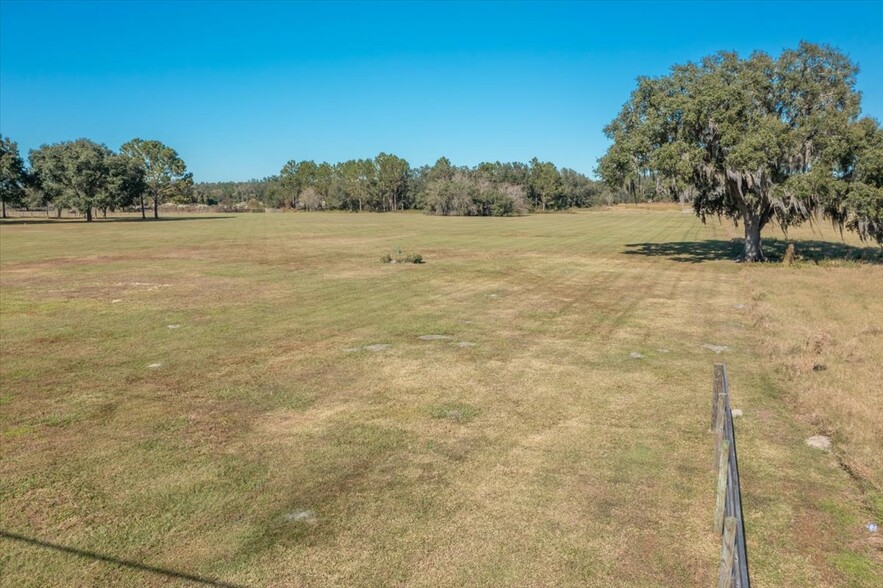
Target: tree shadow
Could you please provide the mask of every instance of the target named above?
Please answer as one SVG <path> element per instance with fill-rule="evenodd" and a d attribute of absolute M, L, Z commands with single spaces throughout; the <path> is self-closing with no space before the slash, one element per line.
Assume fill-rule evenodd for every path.
<path fill-rule="evenodd" d="M 141 219 L 140 217 L 127 217 L 95 218 L 92 224 L 116 223 L 138 223 L 192 221 L 213 220 L 230 219 L 235 217 L 233 215 L 225 216 L 177 216 Z M 53 224 L 87 223 L 85 218 L 75 217 L 65 217 L 60 219 L 54 218 L 30 217 L 11 217 L 4 219 L 0 219 L 0 225 Z"/>
<path fill-rule="evenodd" d="M 220 588 L 246 588 L 243 586 L 179 571 L 161 568 L 93 552 L 65 546 L 0 530 L 0 538 L 16 541 L 30 545 L 120 566 L 148 573 L 156 574 L 171 579 L 184 580 L 198 584 Z"/>
<path fill-rule="evenodd" d="M 797 259 L 817 263 L 824 261 L 851 261 L 869 264 L 883 264 L 883 247 L 859 247 L 848 244 L 828 241 L 802 240 L 791 241 L 774 238 L 765 238 L 763 242 L 763 250 L 769 262 L 780 262 L 783 258 L 788 245 L 794 243 Z M 730 240 L 711 240 L 690 242 L 636 243 L 625 244 L 628 249 L 622 252 L 629 255 L 641 255 L 657 257 L 666 257 L 673 261 L 688 263 L 697 263 L 720 260 L 738 260 L 743 251 L 743 240 L 738 239 Z"/>

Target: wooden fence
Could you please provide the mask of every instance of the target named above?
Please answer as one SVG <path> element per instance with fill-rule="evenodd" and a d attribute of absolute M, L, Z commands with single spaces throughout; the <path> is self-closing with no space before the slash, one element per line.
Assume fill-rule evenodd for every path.
<path fill-rule="evenodd" d="M 713 522 L 715 532 L 722 536 L 718 588 L 749 588 L 750 584 L 741 498 L 735 436 L 732 413 L 730 403 L 726 368 L 725 364 L 715 364 L 712 394 L 712 407 L 711 430 L 715 434 L 713 467 L 717 476 L 717 499 Z"/>

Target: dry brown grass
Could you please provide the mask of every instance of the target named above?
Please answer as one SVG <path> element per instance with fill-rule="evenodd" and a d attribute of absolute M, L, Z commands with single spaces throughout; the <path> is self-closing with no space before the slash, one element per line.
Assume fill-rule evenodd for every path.
<path fill-rule="evenodd" d="M 0 352 L 3 530 L 99 553 L 251 586 L 399 585 L 416 586 L 663 586 L 710 585 L 716 575 L 718 545 L 710 529 L 714 498 L 708 404 L 712 361 L 727 361 L 736 405 L 746 412 L 737 425 L 753 579 L 758 586 L 874 586 L 881 569 L 880 551 L 863 530 L 879 480 L 879 336 L 870 317 L 881 317 L 881 265 L 836 262 L 747 268 L 730 262 L 732 228 L 702 224 L 678 209 L 657 207 L 503 219 L 445 218 L 411 215 L 292 214 L 138 223 L 3 225 L 0 229 Z M 169 578 L 5 540 L 0 561 L 3 585 L 168 585 Z M 398 247 L 425 255 L 423 266 L 379 264 L 380 254 Z M 802 440 L 821 429 L 835 434 L 834 455 L 808 449 Z M 391 344 L 385 351 L 346 351 L 375 343 Z M 730 347 L 719 356 L 701 347 L 706 342 Z M 452 340 L 421 341 L 429 333 L 452 335 Z"/>
<path fill-rule="evenodd" d="M 752 293 L 753 302 L 751 310 L 764 334 L 764 348 L 772 357 L 776 365 L 776 375 L 793 394 L 797 414 L 819 433 L 832 436 L 835 443 L 835 452 L 842 464 L 865 490 L 869 516 L 877 520 L 883 519 L 883 374 L 883 277 L 883 267 L 879 256 L 876 264 L 857 264 L 836 259 L 814 262 L 805 261 L 789 267 L 758 266 L 745 274 L 746 282 Z M 800 239 L 819 238 L 806 228 L 791 235 L 798 243 Z"/>

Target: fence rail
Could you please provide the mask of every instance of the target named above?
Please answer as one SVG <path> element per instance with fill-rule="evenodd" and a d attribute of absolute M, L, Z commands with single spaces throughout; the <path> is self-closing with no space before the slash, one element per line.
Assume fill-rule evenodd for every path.
<path fill-rule="evenodd" d="M 714 364 L 714 374 L 712 390 L 712 409 L 711 430 L 715 436 L 713 467 L 717 477 L 717 498 L 713 521 L 714 531 L 721 536 L 721 552 L 718 588 L 750 588 L 744 523 L 741 499 L 735 434 L 730 403 L 726 366 L 722 364 Z"/>

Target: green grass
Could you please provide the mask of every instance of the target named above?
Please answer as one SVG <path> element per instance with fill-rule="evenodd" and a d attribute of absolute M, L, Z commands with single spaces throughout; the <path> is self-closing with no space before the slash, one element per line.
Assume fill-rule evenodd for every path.
<path fill-rule="evenodd" d="M 882 573 L 880 545 L 862 527 L 880 508 L 881 378 L 883 266 L 875 249 L 803 231 L 807 259 L 795 266 L 746 267 L 731 262 L 734 229 L 702 224 L 676 209 L 618 210 L 508 218 L 444 218 L 410 214 L 293 214 L 178 218 L 174 221 L 0 224 L 0 390 L 2 530 L 128 561 L 249 586 L 712 585 L 720 547 L 711 530 L 715 486 L 708 429 L 712 362 L 727 362 L 736 405 L 746 412 L 736 423 L 752 577 L 757 586 L 869 586 Z M 0 585 L 13 586 L 82 585 L 169 585 L 167 577 L 2 538 Z M 398 250 L 422 253 L 425 264 L 381 264 L 380 255 Z M 834 435 L 834 453 L 810 450 L 802 440 L 821 431 Z M 700 347 L 705 343 L 728 345 L 720 356 Z M 449 334 L 450 340 L 421 341 L 426 334 Z"/>

